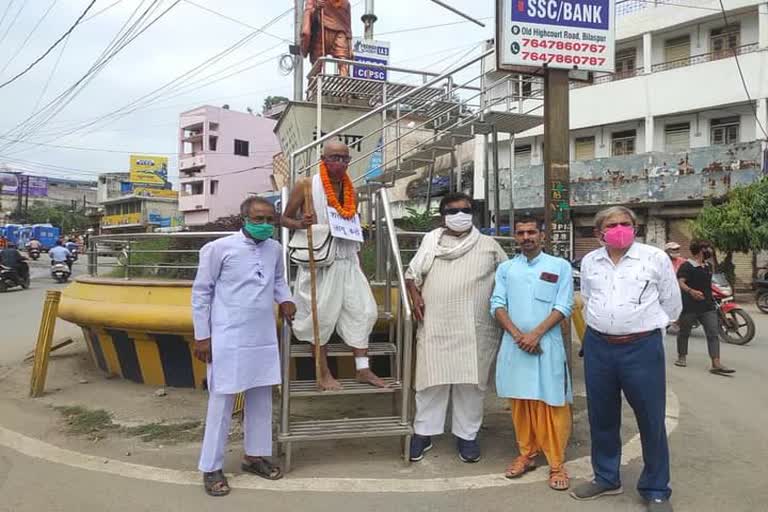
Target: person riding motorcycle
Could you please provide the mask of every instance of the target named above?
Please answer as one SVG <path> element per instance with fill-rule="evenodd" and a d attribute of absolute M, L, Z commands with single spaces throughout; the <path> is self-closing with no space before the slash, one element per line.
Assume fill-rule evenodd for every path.
<path fill-rule="evenodd" d="M 39 251 L 43 250 L 42 249 L 42 245 L 40 241 L 36 239 L 32 239 L 27 243 L 27 248 L 28 250 L 32 249 L 36 249 Z"/>
<path fill-rule="evenodd" d="M 15 270 L 23 281 L 26 281 L 29 277 L 29 268 L 26 262 L 27 258 L 18 251 L 16 244 L 9 242 L 6 247 L 0 251 L 0 264 Z"/>
<path fill-rule="evenodd" d="M 52 248 L 49 252 L 49 256 L 51 260 L 51 264 L 52 266 L 58 263 L 65 263 L 68 267 L 71 273 L 72 267 L 72 254 L 68 249 L 64 247 L 63 242 L 57 239 L 56 246 Z"/>

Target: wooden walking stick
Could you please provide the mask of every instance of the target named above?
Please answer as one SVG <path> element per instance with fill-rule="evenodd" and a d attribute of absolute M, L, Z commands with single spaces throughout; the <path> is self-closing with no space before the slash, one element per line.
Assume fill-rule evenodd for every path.
<path fill-rule="evenodd" d="M 311 310 L 313 326 L 314 354 L 315 360 L 316 382 L 318 389 L 320 389 L 321 365 L 321 353 L 319 321 L 317 303 L 317 282 L 313 238 L 313 230 L 311 224 L 307 229 L 310 281 L 310 294 Z M 304 213 L 313 215 L 312 185 L 310 180 L 308 180 L 304 189 Z"/>

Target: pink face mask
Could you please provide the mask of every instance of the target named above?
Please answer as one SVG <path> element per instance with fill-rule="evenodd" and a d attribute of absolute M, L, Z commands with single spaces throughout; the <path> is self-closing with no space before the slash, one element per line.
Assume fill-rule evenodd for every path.
<path fill-rule="evenodd" d="M 603 232 L 603 240 L 608 247 L 618 249 L 624 249 L 629 247 L 634 243 L 635 237 L 635 231 L 634 227 L 630 226 L 617 225 L 617 226 L 608 229 Z"/>

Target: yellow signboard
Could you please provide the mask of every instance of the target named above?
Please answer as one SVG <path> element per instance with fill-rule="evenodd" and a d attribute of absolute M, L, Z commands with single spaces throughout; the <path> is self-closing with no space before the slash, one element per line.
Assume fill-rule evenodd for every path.
<path fill-rule="evenodd" d="M 147 187 L 134 187 L 133 191 L 133 195 L 137 196 L 148 197 L 165 198 L 174 199 L 178 199 L 178 192 L 173 190 L 157 188 Z"/>
<path fill-rule="evenodd" d="M 141 184 L 159 187 L 164 187 L 168 180 L 168 158 L 164 157 L 143 155 L 130 155 L 130 182 L 136 184 Z"/>
<path fill-rule="evenodd" d="M 128 225 L 137 225 L 142 223 L 142 215 L 139 211 L 138 213 L 123 214 L 106 216 L 102 217 L 101 222 L 102 227 L 112 227 Z"/>

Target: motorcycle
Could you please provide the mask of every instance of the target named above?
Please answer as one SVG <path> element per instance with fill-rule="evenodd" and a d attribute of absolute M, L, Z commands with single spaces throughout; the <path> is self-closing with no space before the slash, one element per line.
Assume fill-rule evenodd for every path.
<path fill-rule="evenodd" d="M 762 312 L 768 314 L 768 279 L 764 279 L 755 281 L 755 286 L 757 290 L 756 296 L 756 300 L 757 306 Z"/>
<path fill-rule="evenodd" d="M 732 344 L 744 345 L 752 341 L 756 332 L 755 324 L 752 318 L 741 306 L 734 302 L 733 290 L 725 275 L 721 273 L 714 273 L 712 279 L 712 292 L 719 319 L 720 337 L 722 341 Z"/>
<path fill-rule="evenodd" d="M 41 253 L 39 248 L 29 248 L 27 252 L 30 258 L 35 261 L 39 259 Z"/>
<path fill-rule="evenodd" d="M 0 265 L 0 292 L 4 292 L 12 288 L 20 287 L 23 289 L 28 289 L 30 285 L 30 279 L 28 273 L 26 279 L 23 279 L 16 269 Z"/>
<path fill-rule="evenodd" d="M 62 262 L 58 262 L 53 264 L 51 270 L 51 275 L 56 282 L 61 283 L 66 283 L 69 279 L 71 272 L 67 264 Z"/>

